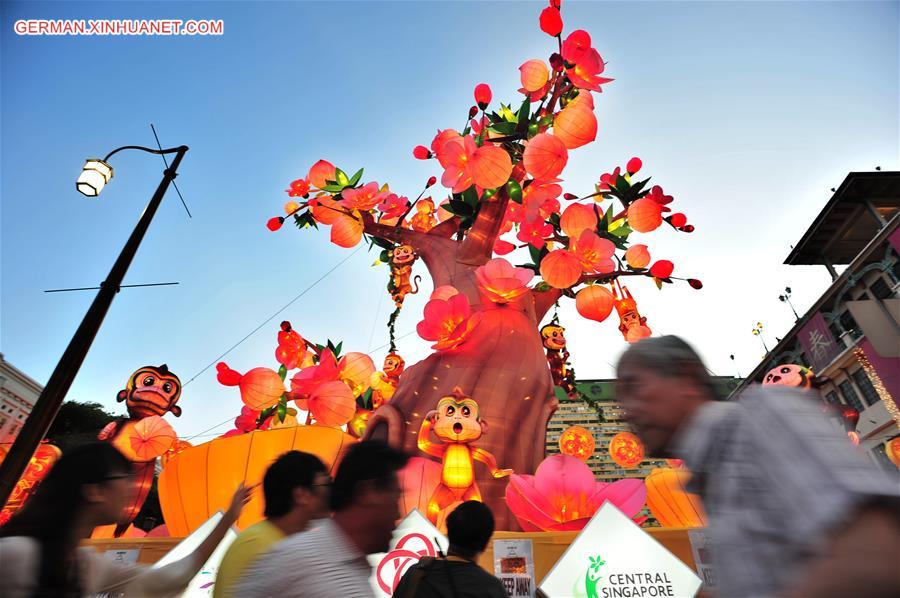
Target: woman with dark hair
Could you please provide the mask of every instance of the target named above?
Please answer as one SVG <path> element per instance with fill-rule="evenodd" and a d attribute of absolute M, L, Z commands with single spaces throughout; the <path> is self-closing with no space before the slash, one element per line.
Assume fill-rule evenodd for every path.
<path fill-rule="evenodd" d="M 179 593 L 199 571 L 236 519 L 249 497 L 249 490 L 241 486 L 235 493 L 230 506 L 216 527 L 194 552 L 174 563 L 155 569 L 139 565 L 124 565 L 112 561 L 90 548 L 79 548 L 80 541 L 90 537 L 94 527 L 118 523 L 133 491 L 131 463 L 109 443 L 92 443 L 73 449 L 62 456 L 27 503 L 0 531 L 0 582 L 3 596 L 11 598 L 79 598 L 106 592 L 123 593 L 127 596 L 167 596 Z"/>

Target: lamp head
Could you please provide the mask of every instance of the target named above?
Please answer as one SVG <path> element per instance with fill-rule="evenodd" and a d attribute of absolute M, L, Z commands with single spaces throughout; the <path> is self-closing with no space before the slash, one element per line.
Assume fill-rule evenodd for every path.
<path fill-rule="evenodd" d="M 94 197 L 98 196 L 105 185 L 110 181 L 113 176 L 113 168 L 103 160 L 99 159 L 88 159 L 85 164 L 81 173 L 76 182 L 76 187 L 79 192 L 88 197 Z"/>

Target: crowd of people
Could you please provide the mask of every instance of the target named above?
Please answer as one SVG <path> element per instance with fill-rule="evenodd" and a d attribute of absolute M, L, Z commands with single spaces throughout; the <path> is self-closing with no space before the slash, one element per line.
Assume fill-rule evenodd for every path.
<path fill-rule="evenodd" d="M 900 487 L 896 478 L 887 478 L 830 426 L 814 401 L 801 392 L 781 387 L 761 387 L 745 393 L 738 401 L 717 402 L 708 371 L 694 350 L 677 336 L 645 339 L 628 349 L 618 363 L 617 400 L 651 456 L 682 459 L 693 474 L 690 489 L 701 496 L 708 515 L 721 596 L 763 596 L 900 596 Z M 383 443 L 365 440 L 350 447 L 332 479 L 318 457 L 295 450 L 280 456 L 266 471 L 262 484 L 266 519 L 242 531 L 225 552 L 214 587 L 214 597 L 261 596 L 371 598 L 369 554 L 387 551 L 399 513 L 401 491 L 398 476 L 409 456 Z M 249 499 L 250 489 L 240 486 L 217 526 L 190 555 L 160 568 L 116 563 L 82 544 L 96 526 L 116 523 L 129 499 L 131 463 L 108 443 L 93 443 L 71 450 L 62 457 L 24 508 L 0 529 L 0 595 L 12 598 L 93 596 L 100 594 L 135 596 L 178 596 L 207 561 Z M 469 501 L 459 505 L 447 516 L 448 554 L 423 559 L 407 570 L 393 595 L 403 598 L 505 597 L 504 585 L 476 563 L 494 533 L 494 516 L 484 503 Z"/>

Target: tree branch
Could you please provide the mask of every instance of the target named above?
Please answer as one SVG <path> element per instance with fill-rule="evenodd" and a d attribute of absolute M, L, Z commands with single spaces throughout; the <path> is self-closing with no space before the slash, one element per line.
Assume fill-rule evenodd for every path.
<path fill-rule="evenodd" d="M 377 238 L 398 243 L 411 245 L 413 248 L 418 250 L 423 244 L 422 242 L 426 235 L 414 230 L 378 223 L 376 222 L 371 214 L 367 212 L 361 212 L 365 233 Z"/>
<path fill-rule="evenodd" d="M 499 234 L 509 200 L 505 185 L 489 200 L 483 202 L 475 222 L 462 244 L 458 257 L 458 261 L 470 265 L 481 265 L 487 262 L 492 256 L 494 244 Z"/>
<path fill-rule="evenodd" d="M 539 324 L 551 308 L 562 295 L 561 289 L 551 288 L 548 291 L 542 291 L 532 290 L 532 296 L 535 310 L 536 322 Z"/>
<path fill-rule="evenodd" d="M 431 229 L 428 234 L 444 238 L 450 238 L 459 230 L 460 218 L 457 216 L 453 216 L 440 223 Z"/>
<path fill-rule="evenodd" d="M 595 282 L 609 282 L 621 276 L 641 276 L 652 277 L 648 269 L 640 272 L 625 270 L 617 270 L 609 273 L 582 276 L 577 284 L 585 283 L 590 281 Z"/>

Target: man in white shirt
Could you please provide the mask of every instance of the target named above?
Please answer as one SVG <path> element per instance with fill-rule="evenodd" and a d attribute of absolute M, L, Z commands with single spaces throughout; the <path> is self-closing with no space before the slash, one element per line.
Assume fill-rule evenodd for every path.
<path fill-rule="evenodd" d="M 629 348 L 619 360 L 616 398 L 651 456 L 681 458 L 693 474 L 688 490 L 701 494 L 707 513 L 720 594 L 729 598 L 774 596 L 797 597 L 900 596 L 900 573 L 897 568 L 897 556 L 900 552 L 900 483 L 882 473 L 823 414 L 817 395 L 777 385 L 751 388 L 734 401 L 717 402 L 708 372 L 693 348 L 676 336 L 643 339 Z"/>
<path fill-rule="evenodd" d="M 366 559 L 367 554 L 385 552 L 388 548 L 396 521 L 400 518 L 399 503 L 401 491 L 397 474 L 406 464 L 406 455 L 378 441 L 365 441 L 352 446 L 345 455 L 334 478 L 330 499 L 333 516 L 314 528 L 292 536 L 274 546 L 272 550 L 258 560 L 248 569 L 239 585 L 238 595 L 250 597 L 260 596 L 286 598 L 316 597 L 321 598 L 372 598 L 372 591 L 369 582 L 371 571 Z"/>

